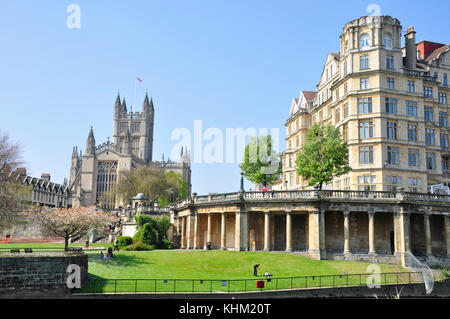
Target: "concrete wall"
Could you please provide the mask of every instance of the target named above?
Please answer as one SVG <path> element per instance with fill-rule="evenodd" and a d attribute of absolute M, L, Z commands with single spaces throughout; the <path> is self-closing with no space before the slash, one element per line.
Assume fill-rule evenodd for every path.
<path fill-rule="evenodd" d="M 0 298 L 27 295 L 32 295 L 36 292 L 45 291 L 51 291 L 68 292 L 67 283 L 67 279 L 69 275 L 66 268 L 71 264 L 76 264 L 80 266 L 81 272 L 81 285 L 87 280 L 88 272 L 88 256 L 83 253 L 51 252 L 53 253 L 29 253 L 7 254 L 0 254 Z"/>

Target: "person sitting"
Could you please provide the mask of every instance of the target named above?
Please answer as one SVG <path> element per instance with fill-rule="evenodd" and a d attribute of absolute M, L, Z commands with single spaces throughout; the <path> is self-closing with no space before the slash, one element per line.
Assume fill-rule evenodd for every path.
<path fill-rule="evenodd" d="M 270 272 L 265 272 L 265 275 L 268 283 L 269 282 L 271 281 L 272 274 L 268 273 Z"/>
<path fill-rule="evenodd" d="M 100 251 L 100 258 L 104 259 L 103 258 L 105 257 L 102 251 Z"/>

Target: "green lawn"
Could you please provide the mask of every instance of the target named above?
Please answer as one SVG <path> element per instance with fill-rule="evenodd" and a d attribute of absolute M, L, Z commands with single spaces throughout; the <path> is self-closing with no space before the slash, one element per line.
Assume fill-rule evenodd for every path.
<path fill-rule="evenodd" d="M 260 273 L 269 272 L 273 275 L 271 282 L 266 281 L 264 290 L 319 287 L 324 286 L 340 286 L 366 284 L 369 274 L 366 270 L 370 263 L 315 260 L 300 256 L 282 253 L 266 252 L 201 251 L 159 250 L 148 252 L 117 252 L 115 259 L 109 260 L 101 259 L 98 253 L 89 253 L 89 268 L 90 280 L 81 291 L 86 292 L 178 292 L 243 291 L 256 290 L 256 280 L 262 279 L 253 277 L 253 265 L 260 264 Z M 418 278 L 412 278 L 407 274 L 389 274 L 380 278 L 383 283 L 409 282 Z M 380 272 L 385 273 L 405 272 L 404 267 L 380 264 Z"/>
<path fill-rule="evenodd" d="M 80 291 L 85 292 L 162 292 L 243 291 L 256 290 L 256 280 L 262 279 L 253 276 L 253 268 L 254 264 L 260 264 L 260 273 L 269 272 L 273 275 L 271 282 L 266 281 L 264 290 L 319 287 L 324 286 L 341 286 L 366 284 L 369 274 L 366 269 L 371 263 L 318 260 L 313 260 L 306 257 L 290 254 L 271 252 L 249 252 L 217 251 L 156 250 L 147 252 L 115 252 L 115 258 L 109 260 L 101 259 L 99 252 L 88 252 L 89 260 L 89 280 Z M 401 283 L 418 280 L 406 274 L 395 274 L 407 270 L 397 265 L 391 265 L 379 264 L 381 273 L 395 273 L 380 276 L 382 283 Z M 63 247 L 63 244 L 10 244 L 0 246 L 0 248 L 51 247 Z M 94 244 L 90 246 L 101 246 L 107 248 L 110 244 Z M 70 246 L 83 246 L 77 243 Z"/>

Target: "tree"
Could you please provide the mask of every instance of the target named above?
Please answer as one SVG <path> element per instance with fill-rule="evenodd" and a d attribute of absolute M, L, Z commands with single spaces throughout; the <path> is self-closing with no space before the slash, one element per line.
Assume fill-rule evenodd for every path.
<path fill-rule="evenodd" d="M 306 142 L 298 154 L 296 161 L 296 170 L 298 174 L 308 181 L 308 185 L 312 186 L 318 184 L 321 191 L 324 183 L 328 183 L 332 181 L 333 177 L 337 177 L 348 173 L 351 169 L 348 158 L 349 151 L 347 143 L 344 143 L 341 138 L 339 129 L 333 126 L 328 125 L 326 126 L 315 123 L 310 129 L 306 136 Z"/>
<path fill-rule="evenodd" d="M 148 199 L 154 199 L 158 194 L 158 201 L 160 205 L 164 206 L 168 204 L 170 200 L 172 189 L 174 193 L 174 198 L 186 196 L 187 198 L 187 193 L 185 194 L 180 193 L 184 179 L 178 174 L 172 171 L 167 172 L 157 169 L 144 167 L 135 169 L 131 172 L 127 172 L 123 174 L 115 188 L 110 194 L 118 195 L 124 202 L 128 202 L 128 199 L 133 197 L 142 192 Z"/>
<path fill-rule="evenodd" d="M 29 194 L 30 188 L 17 181 L 14 174 L 10 178 L 10 173 L 15 172 L 23 164 L 22 159 L 22 149 L 20 145 L 11 141 L 9 135 L 0 133 L 0 230 L 12 226 L 18 219 L 19 213 L 24 207 L 20 204 L 25 196 Z"/>
<path fill-rule="evenodd" d="M 87 236 L 91 231 L 96 231 L 101 234 L 106 232 L 108 227 L 118 222 L 118 218 L 108 213 L 97 210 L 94 206 L 76 209 L 66 208 L 53 209 L 49 208 L 40 208 L 30 211 L 29 214 L 30 220 L 41 228 L 43 235 L 60 237 L 65 239 L 65 250 L 68 250 L 68 243 L 71 238 L 77 238 Z"/>
<path fill-rule="evenodd" d="M 268 136 L 251 137 L 250 140 L 245 149 L 244 158 L 240 166 L 245 178 L 252 182 L 266 186 L 273 183 L 278 180 L 278 177 L 281 172 L 281 164 L 278 153 L 272 149 L 273 140 L 271 136 L 267 135 Z"/>

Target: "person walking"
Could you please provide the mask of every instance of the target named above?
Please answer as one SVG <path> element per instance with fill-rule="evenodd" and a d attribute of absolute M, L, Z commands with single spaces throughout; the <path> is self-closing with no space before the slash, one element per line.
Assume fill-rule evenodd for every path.
<path fill-rule="evenodd" d="M 114 252 L 115 250 L 119 251 L 118 243 L 118 239 L 116 237 L 114 244 Z"/>

